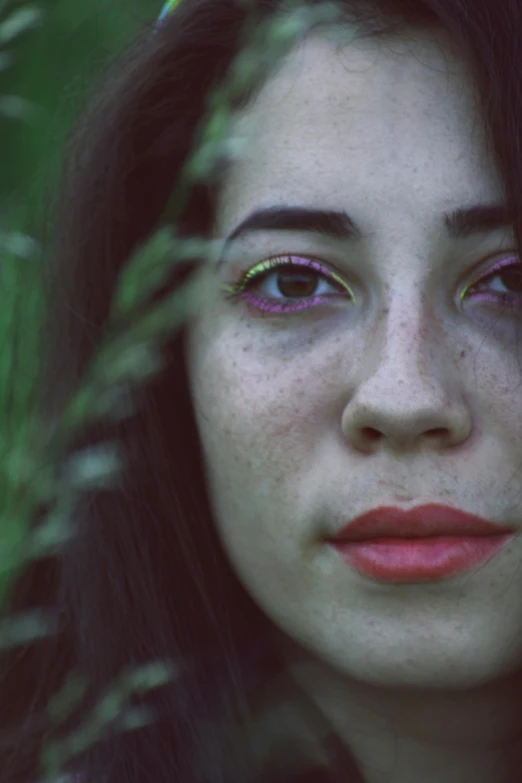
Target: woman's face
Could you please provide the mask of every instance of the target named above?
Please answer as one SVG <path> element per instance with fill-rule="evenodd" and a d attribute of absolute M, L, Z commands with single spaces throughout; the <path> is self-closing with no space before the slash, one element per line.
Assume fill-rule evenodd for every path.
<path fill-rule="evenodd" d="M 515 669 L 522 653 L 522 542 L 516 535 L 493 559 L 462 575 L 420 583 L 396 584 L 369 579 L 350 567 L 322 540 L 362 513 L 384 504 L 406 508 L 432 502 L 449 505 L 521 529 L 522 376 L 517 323 L 522 316 L 522 294 L 516 295 L 517 277 L 491 271 L 515 254 L 513 228 L 491 220 L 480 230 L 446 217 L 457 210 L 504 204 L 502 183 L 487 148 L 470 75 L 456 48 L 425 33 L 386 42 L 362 38 L 340 49 L 327 36 L 313 36 L 290 54 L 253 103 L 234 118 L 233 136 L 247 141 L 245 156 L 230 170 L 219 200 L 215 236 L 224 239 L 254 211 L 281 206 L 348 213 L 354 228 L 327 235 L 297 224 L 246 231 L 225 246 L 222 263 L 208 262 L 202 306 L 190 324 L 187 342 L 190 380 L 216 522 L 233 568 L 256 601 L 287 636 L 344 673 L 372 683 L 465 686 Z M 236 285 L 258 263 L 275 256 L 288 263 L 316 265 L 263 271 L 232 299 L 222 287 Z"/>

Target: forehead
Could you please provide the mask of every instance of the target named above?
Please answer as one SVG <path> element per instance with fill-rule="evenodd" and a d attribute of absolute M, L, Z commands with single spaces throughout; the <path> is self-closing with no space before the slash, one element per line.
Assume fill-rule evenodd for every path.
<path fill-rule="evenodd" d="M 222 192 L 218 212 L 220 224 L 258 205 L 295 202 L 337 207 L 357 199 L 361 205 L 381 207 L 390 203 L 405 210 L 423 204 L 443 209 L 503 193 L 496 168 L 488 156 L 475 87 L 466 62 L 444 32 L 416 31 L 394 39 L 356 38 L 341 46 L 326 35 L 316 35 L 299 44 L 282 62 L 250 106 L 236 114 L 231 135 L 247 142 L 242 158 L 231 167 Z"/>

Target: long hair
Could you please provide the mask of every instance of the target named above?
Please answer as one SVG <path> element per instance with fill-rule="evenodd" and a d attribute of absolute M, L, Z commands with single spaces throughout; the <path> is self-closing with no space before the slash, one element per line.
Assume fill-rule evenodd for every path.
<path fill-rule="evenodd" d="M 3 783 L 33 783 L 42 777 L 38 759 L 45 743 L 67 735 L 83 722 L 121 673 L 152 661 L 174 661 L 179 676 L 130 702 L 148 708 L 154 720 L 131 731 L 107 730 L 102 740 L 80 753 L 66 768 L 83 772 L 88 783 L 252 782 L 272 768 L 267 780 L 291 780 L 293 765 L 281 762 L 313 746 L 314 731 L 330 748 L 317 766 L 334 774 L 337 757 L 346 781 L 363 780 L 347 748 L 344 756 L 298 691 L 278 657 L 278 631 L 245 590 L 230 565 L 217 535 L 203 475 L 201 451 L 187 383 L 183 327 L 164 346 L 165 369 L 142 388 L 133 416 L 84 428 L 69 452 L 106 442 L 118 442 L 126 466 L 120 481 L 110 489 L 83 494 L 69 520 L 75 535 L 56 554 L 34 562 L 16 582 L 11 593 L 10 611 L 50 608 L 58 619 L 55 635 L 2 654 L 0 774 Z M 279 0 L 183 0 L 155 34 L 148 25 L 91 87 L 68 138 L 58 194 L 51 208 L 47 245 L 47 349 L 41 383 L 41 416 L 49 423 L 57 419 L 80 382 L 101 341 L 118 277 L 133 251 L 152 234 L 196 141 L 208 96 L 225 78 L 240 48 L 244 26 L 254 11 L 259 21 L 281 10 Z M 467 56 L 474 76 L 490 149 L 499 170 L 513 214 L 518 245 L 522 234 L 522 5 L 516 0 L 344 0 L 339 5 L 361 34 L 384 35 L 409 27 L 437 27 L 448 30 Z M 211 237 L 219 184 L 215 179 L 193 188 L 179 223 L 182 236 Z M 45 709 L 73 668 L 85 675 L 88 689 L 72 714 L 57 727 Z M 186 269 L 169 280 L 169 291 L 187 278 Z M 313 767 L 300 766 L 301 779 Z M 279 766 L 269 766 L 274 752 Z M 257 745 L 265 735 L 267 748 Z"/>

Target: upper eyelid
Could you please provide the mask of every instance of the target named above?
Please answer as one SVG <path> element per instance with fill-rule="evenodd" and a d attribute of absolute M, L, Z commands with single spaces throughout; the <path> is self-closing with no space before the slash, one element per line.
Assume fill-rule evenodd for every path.
<path fill-rule="evenodd" d="M 315 270 L 305 262 L 310 261 L 322 268 L 326 274 L 333 273 L 341 276 L 346 273 L 339 265 L 335 265 L 316 254 L 312 253 L 276 253 L 265 257 L 249 265 L 244 271 L 243 277 L 245 278 L 256 267 L 264 264 L 268 264 L 272 263 L 274 268 L 281 266 L 294 266 L 298 267 L 303 266 L 307 268 L 312 268 L 312 271 L 320 272 L 322 270 Z M 259 274 L 269 273 L 273 270 L 269 268 L 259 270 Z M 291 259 L 302 259 L 303 263 Z"/>
<path fill-rule="evenodd" d="M 480 273 L 489 274 L 492 270 L 488 268 L 490 264 L 496 265 L 504 261 L 506 262 L 510 261 L 522 263 L 522 253 L 512 248 L 507 250 L 498 250 L 488 255 L 481 260 L 474 263 L 471 270 L 466 273 L 471 274 L 478 270 Z M 342 263 L 334 264 L 313 253 L 295 253 L 277 254 L 267 256 L 249 267 L 250 269 L 258 264 L 274 260 L 280 260 L 282 265 L 288 257 L 296 258 L 301 258 L 304 260 L 312 260 L 324 267 L 327 272 L 333 270 L 339 274 L 343 274 Z"/>
<path fill-rule="evenodd" d="M 302 255 L 294 253 L 287 254 L 277 254 L 272 256 L 268 256 L 260 261 L 255 263 L 248 271 L 261 264 L 269 264 L 272 262 L 274 267 L 281 266 L 304 266 L 310 269 L 311 265 L 305 262 L 311 261 L 314 264 L 321 267 L 327 272 L 331 271 L 332 265 L 319 257 L 312 254 Z M 299 263 L 300 258 L 305 263 Z M 270 271 L 269 266 L 266 270 L 261 271 Z"/>
<path fill-rule="evenodd" d="M 466 274 L 468 282 L 467 287 L 502 271 L 503 268 L 522 264 L 522 258 L 519 252 L 511 250 L 503 252 L 496 253 L 475 265 L 471 271 Z M 499 267 L 502 262 L 507 262 L 500 267 Z M 509 261 L 514 262 L 509 265 Z"/>
<path fill-rule="evenodd" d="M 299 252 L 273 253 L 256 259 L 247 265 L 241 264 L 242 268 L 240 271 L 234 261 L 230 260 L 231 265 L 237 269 L 236 278 L 248 283 L 248 276 L 256 266 L 266 263 L 272 262 L 274 267 L 287 265 L 292 266 L 307 266 L 306 263 L 290 262 L 289 258 L 297 259 L 301 258 L 304 262 L 311 260 L 322 267 L 327 277 L 331 275 L 335 278 L 335 274 L 344 279 L 347 272 L 346 262 L 339 260 L 333 263 L 326 260 L 317 252 Z M 495 270 L 488 267 L 504 260 L 522 263 L 521 253 L 515 249 L 511 248 L 504 250 L 498 249 L 475 263 L 459 276 L 461 281 L 468 280 L 468 285 L 492 274 Z M 258 272 L 254 277 L 270 274 L 272 270 L 268 268 Z M 351 266 L 350 271 L 351 275 L 360 276 L 360 270 Z M 322 270 L 315 270 L 318 274 Z M 449 268 L 453 265 L 450 261 Z"/>
<path fill-rule="evenodd" d="M 484 269 L 485 275 L 486 276 L 507 267 L 517 265 L 517 260 L 519 266 L 522 262 L 522 260 L 519 254 L 509 251 L 506 254 L 495 263 L 494 263 L 492 267 Z M 510 262 L 516 262 L 514 263 L 508 263 Z"/>
<path fill-rule="evenodd" d="M 267 277 L 276 271 L 278 267 L 303 267 L 319 274 L 323 273 L 325 277 L 344 286 L 349 287 L 345 281 L 342 272 L 332 268 L 331 264 L 318 257 L 313 254 L 307 254 L 290 253 L 286 254 L 276 254 L 265 258 L 255 263 L 246 270 L 241 276 L 239 281 L 239 285 L 248 285 L 249 282 L 257 280 L 258 277 Z M 256 266 L 273 263 L 271 265 L 252 274 Z M 300 259 L 306 263 L 299 263 L 288 259 Z M 322 269 L 319 269 L 305 262 L 310 261 Z"/>

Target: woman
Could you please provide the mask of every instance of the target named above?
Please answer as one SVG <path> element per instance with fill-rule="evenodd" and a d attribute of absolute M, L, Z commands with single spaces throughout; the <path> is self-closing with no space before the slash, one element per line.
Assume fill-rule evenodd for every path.
<path fill-rule="evenodd" d="M 64 632 L 11 661 L 2 703 L 14 705 L 4 725 L 10 739 L 3 780 L 35 780 L 42 740 L 54 737 L 49 723 L 37 720 L 67 671 L 76 664 L 89 680 L 88 693 L 74 720 L 80 721 L 123 669 L 155 660 L 174 660 L 180 677 L 136 702 L 152 708 L 155 722 L 132 732 L 112 732 L 67 767 L 94 781 L 319 781 L 505 783 L 520 780 L 522 620 L 520 461 L 522 389 L 517 341 L 522 298 L 518 249 L 522 232 L 521 66 L 522 14 L 517 0 L 500 5 L 490 0 L 346 0 L 339 5 L 343 21 L 313 28 L 236 103 L 229 137 L 242 153 L 193 190 L 180 224 L 182 235 L 218 239 L 220 256 L 200 261 L 202 304 L 168 345 L 166 370 L 142 393 L 139 410 L 125 421 L 84 433 L 78 446 L 116 438 L 125 445 L 126 471 L 122 487 L 92 497 L 75 512 L 76 537 L 55 560 L 39 563 L 18 587 L 16 608 L 58 604 Z M 231 0 L 187 0 L 164 18 L 155 35 L 146 32 L 96 88 L 71 137 L 56 226 L 44 412 L 57 416 L 99 342 L 119 273 L 133 249 L 153 232 L 195 140 L 207 94 L 224 80 L 239 48 L 250 6 Z M 282 8 L 280 2 L 252 2 L 256 25 Z"/>

